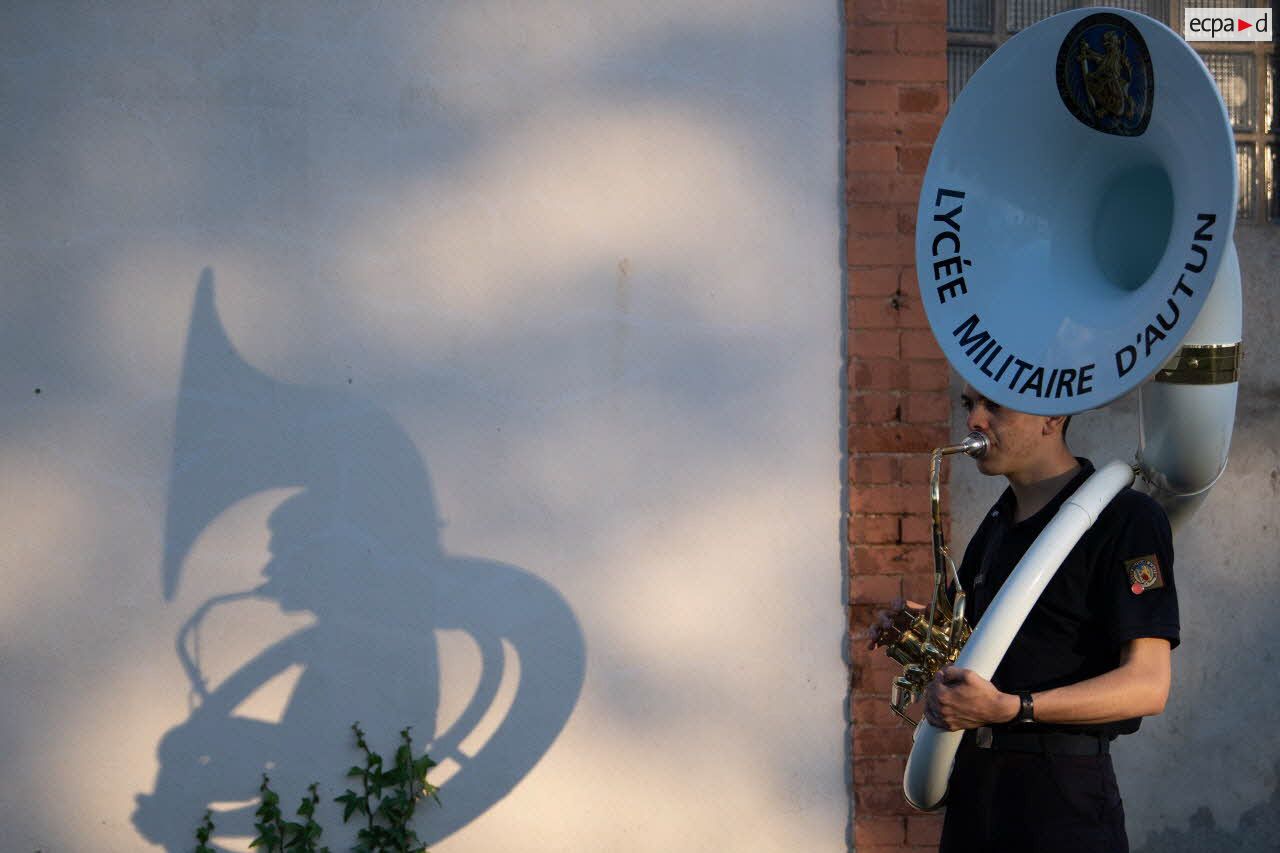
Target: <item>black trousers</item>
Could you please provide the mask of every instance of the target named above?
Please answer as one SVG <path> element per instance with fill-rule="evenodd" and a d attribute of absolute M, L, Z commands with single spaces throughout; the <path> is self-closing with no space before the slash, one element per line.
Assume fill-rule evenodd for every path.
<path fill-rule="evenodd" d="M 1128 853 L 1129 848 L 1124 825 L 1124 814 L 1110 755 L 1065 755 L 977 748 L 970 732 L 961 743 L 950 783 L 939 853 L 1109 853 Z"/>

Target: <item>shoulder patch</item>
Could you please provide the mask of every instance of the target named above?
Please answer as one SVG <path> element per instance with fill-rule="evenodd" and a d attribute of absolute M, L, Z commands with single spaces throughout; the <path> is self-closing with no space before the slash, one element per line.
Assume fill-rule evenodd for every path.
<path fill-rule="evenodd" d="M 1149 589 L 1157 589 L 1165 586 L 1157 555 L 1151 554 L 1125 561 L 1125 568 L 1130 584 L 1130 589 L 1133 594 L 1137 595 Z"/>

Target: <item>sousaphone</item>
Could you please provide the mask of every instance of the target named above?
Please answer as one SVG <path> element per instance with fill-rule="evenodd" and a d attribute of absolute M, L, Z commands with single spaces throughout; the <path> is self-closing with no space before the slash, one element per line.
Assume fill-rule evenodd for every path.
<path fill-rule="evenodd" d="M 939 532 L 935 489 L 935 600 L 924 617 L 900 617 L 888 641 L 890 656 L 907 666 L 893 691 L 896 711 L 916 697 L 936 669 L 953 662 L 990 680 L 1022 623 L 1063 559 L 1114 496 L 1139 477 L 1177 524 L 1192 511 L 1225 468 L 1236 402 L 1241 333 L 1240 273 L 1232 242 L 1237 188 L 1234 136 L 1217 87 L 1199 56 L 1172 29 L 1141 14 L 1115 9 L 1083 9 L 1056 15 L 1017 34 L 987 60 L 958 97 L 941 130 L 926 172 L 918 210 L 916 260 L 921 295 L 933 333 L 953 368 L 987 399 L 1016 410 L 1045 415 L 1072 414 L 1102 406 L 1138 388 L 1141 425 L 1136 463 L 1116 461 L 1102 467 L 1068 500 L 1005 583 L 969 637 L 961 604 L 945 598 L 949 558 Z M 907 800 L 928 811 L 942 806 L 960 732 L 944 732 L 921 720 L 903 781 Z M 945 453 L 982 454 L 986 440 L 979 433 L 934 453 L 934 466 Z"/>

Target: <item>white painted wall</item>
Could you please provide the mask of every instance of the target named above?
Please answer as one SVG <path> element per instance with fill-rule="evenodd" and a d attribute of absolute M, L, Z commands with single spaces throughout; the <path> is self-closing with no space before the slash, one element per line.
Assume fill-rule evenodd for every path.
<path fill-rule="evenodd" d="M 1173 655 L 1174 683 L 1165 714 L 1145 721 L 1137 735 L 1121 739 L 1113 750 L 1132 848 L 1150 853 L 1175 853 L 1212 850 L 1262 850 L 1274 847 L 1280 778 L 1280 748 L 1271 730 L 1280 688 L 1274 674 L 1278 654 L 1269 639 L 1278 627 L 1275 606 L 1280 548 L 1280 419 L 1275 332 L 1280 326 L 1276 270 L 1280 268 L 1280 237 L 1273 227 L 1240 226 L 1236 235 L 1244 288 L 1244 358 L 1236 422 L 1228 468 L 1196 515 L 1175 536 L 1175 576 L 1178 584 L 1182 643 Z M 1133 460 L 1138 444 L 1137 395 L 1128 395 L 1105 409 L 1075 416 L 1067 434 L 1072 451 L 1101 464 L 1112 459 Z M 971 463 L 954 463 L 951 482 L 952 536 L 960 549 L 1006 484 L 1002 478 L 983 478 Z M 954 407 L 953 435 L 964 435 L 964 412 Z"/>
<path fill-rule="evenodd" d="M 0 622 L 0 756 L 6 847 L 17 850 L 188 850 L 206 802 L 228 811 L 253 797 L 264 761 L 290 808 L 313 778 L 333 797 L 355 756 L 345 726 L 359 718 L 385 753 L 404 723 L 441 758 L 442 807 L 419 826 L 434 851 L 844 850 L 847 821 L 840 502 L 839 6 L 825 2 L 756 2 L 158 3 L 10 5 L 0 32 L 0 324 Z M 343 847 L 332 809 L 326 840 Z"/>

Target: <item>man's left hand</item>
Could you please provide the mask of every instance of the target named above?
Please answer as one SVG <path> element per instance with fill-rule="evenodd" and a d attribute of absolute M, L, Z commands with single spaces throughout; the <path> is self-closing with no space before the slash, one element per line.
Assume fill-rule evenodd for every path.
<path fill-rule="evenodd" d="M 940 671 L 925 691 L 925 718 L 935 727 L 950 731 L 971 729 L 990 724 L 1010 722 L 1016 715 L 1019 707 L 1019 697 L 999 691 L 991 682 L 969 670 L 951 666 Z"/>

